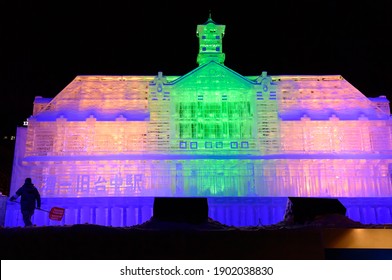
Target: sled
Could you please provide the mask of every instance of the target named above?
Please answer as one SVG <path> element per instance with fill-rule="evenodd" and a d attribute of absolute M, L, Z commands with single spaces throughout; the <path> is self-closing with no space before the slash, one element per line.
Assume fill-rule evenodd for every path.
<path fill-rule="evenodd" d="M 50 211 L 42 209 L 38 209 L 37 207 L 37 210 L 40 210 L 49 213 L 49 219 L 59 221 L 61 221 L 64 215 L 65 211 L 65 209 L 64 208 L 56 207 L 52 207 Z"/>

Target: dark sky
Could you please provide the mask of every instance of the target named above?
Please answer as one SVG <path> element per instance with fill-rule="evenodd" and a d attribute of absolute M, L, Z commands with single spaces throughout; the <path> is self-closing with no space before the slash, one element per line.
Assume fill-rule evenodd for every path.
<path fill-rule="evenodd" d="M 225 65 L 243 75 L 258 75 L 265 71 L 272 75 L 299 74 L 340 74 L 369 98 L 385 94 L 392 100 L 392 9 L 388 1 L 273 1 L 236 1 L 230 4 L 225 1 L 119 1 L 115 0 L 101 1 L 27 1 L 13 0 L 0 5 L 1 94 L 0 135 L 15 133 L 16 127 L 21 125 L 25 119 L 31 115 L 34 96 L 54 97 L 78 75 L 156 75 L 160 70 L 165 75 L 183 75 L 197 67 L 196 60 L 198 45 L 196 26 L 206 21 L 210 10 L 214 21 L 227 26 L 222 49 L 226 55 Z"/>

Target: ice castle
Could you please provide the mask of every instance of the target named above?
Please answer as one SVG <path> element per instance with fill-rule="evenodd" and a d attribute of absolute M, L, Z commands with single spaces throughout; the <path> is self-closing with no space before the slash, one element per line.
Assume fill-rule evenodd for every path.
<path fill-rule="evenodd" d="M 390 107 L 386 97 L 368 98 L 340 75 L 315 76 L 293 75 L 270 76 L 266 72 L 253 76 L 244 76 L 225 66 L 222 42 L 225 32 L 225 25 L 218 24 L 209 17 L 205 23 L 198 25 L 196 34 L 199 39 L 198 67 L 183 76 L 166 76 L 161 72 L 153 76 L 78 76 L 54 98 L 35 97 L 33 114 L 28 120 L 28 127 L 18 127 L 12 178 L 11 193 L 23 184 L 25 177 L 31 177 L 43 196 L 43 207 L 60 206 L 67 209 L 63 224 L 88 223 L 124 226 L 139 223 L 151 217 L 153 197 L 192 197 L 196 196 L 209 197 L 210 216 L 228 224 L 238 225 L 267 224 L 281 220 L 288 196 L 340 198 L 347 208 L 350 217 L 363 222 L 392 222 L 392 201 L 392 149 Z M 6 225 L 13 226 L 21 224 L 18 205 L 8 204 Z M 35 212 L 35 224 L 52 224 L 46 213 Z"/>

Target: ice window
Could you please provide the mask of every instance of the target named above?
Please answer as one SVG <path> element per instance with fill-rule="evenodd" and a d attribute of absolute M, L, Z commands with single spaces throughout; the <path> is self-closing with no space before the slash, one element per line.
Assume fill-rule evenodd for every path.
<path fill-rule="evenodd" d="M 249 148 L 249 143 L 247 142 L 241 142 L 241 148 Z"/>
<path fill-rule="evenodd" d="M 187 142 L 183 141 L 180 141 L 179 145 L 180 149 L 186 149 L 187 147 Z"/>
<path fill-rule="evenodd" d="M 190 148 L 193 149 L 197 149 L 198 147 L 198 143 L 196 142 L 190 142 Z"/>
<path fill-rule="evenodd" d="M 231 142 L 231 144 L 230 144 L 232 149 L 237 149 L 238 147 L 238 142 Z"/>
<path fill-rule="evenodd" d="M 223 143 L 221 142 L 216 142 L 216 148 L 223 148 Z"/>

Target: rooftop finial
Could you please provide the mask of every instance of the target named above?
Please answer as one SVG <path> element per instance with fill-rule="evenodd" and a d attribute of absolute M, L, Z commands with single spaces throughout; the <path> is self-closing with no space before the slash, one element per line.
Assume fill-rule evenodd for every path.
<path fill-rule="evenodd" d="M 211 10 L 209 10 L 209 19 L 212 19 Z"/>

